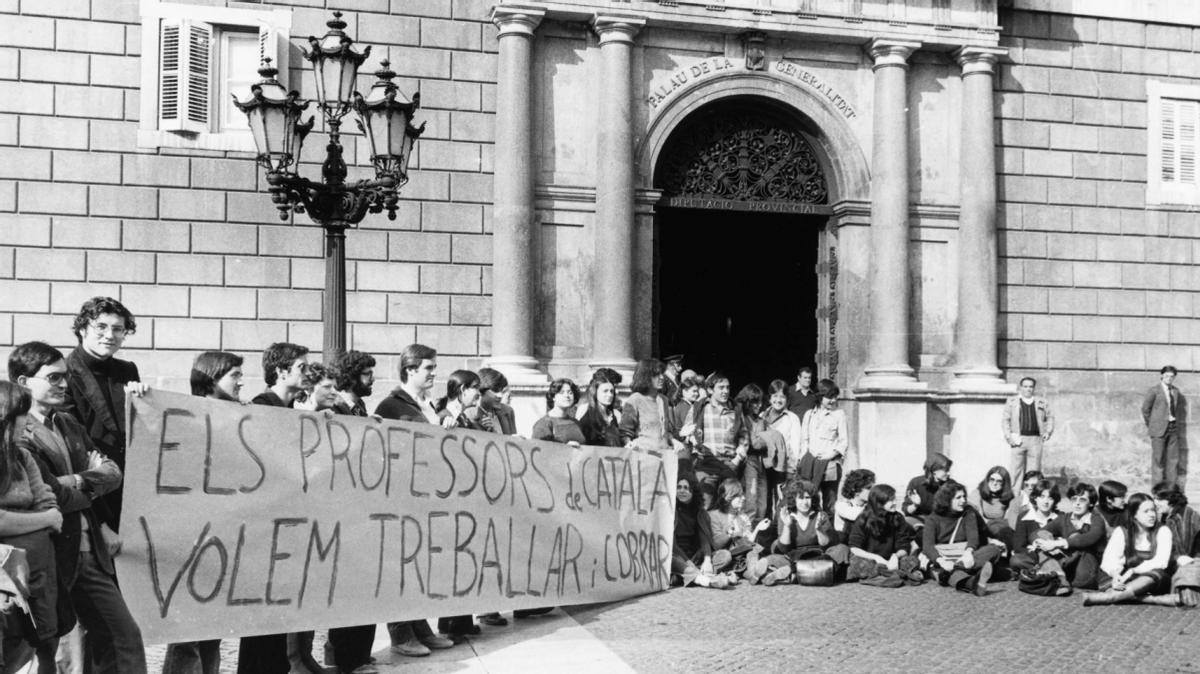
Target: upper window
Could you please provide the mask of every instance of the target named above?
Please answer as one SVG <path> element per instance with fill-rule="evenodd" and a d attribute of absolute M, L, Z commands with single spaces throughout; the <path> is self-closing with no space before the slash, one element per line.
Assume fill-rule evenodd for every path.
<path fill-rule="evenodd" d="M 1147 85 L 1148 105 L 1147 203 L 1153 205 L 1200 205 L 1200 177 L 1197 172 L 1198 132 L 1200 128 L 1200 86 L 1168 84 L 1150 80 Z"/>
<path fill-rule="evenodd" d="M 151 0 L 142 0 L 142 62 L 140 122 L 138 136 L 138 147 L 170 147 L 254 152 L 255 148 L 244 115 L 232 105 L 232 94 L 242 99 L 249 95 L 250 85 L 259 80 L 257 71 L 263 58 L 270 57 L 280 70 L 278 80 L 287 87 L 288 42 L 291 20 L 290 10 L 263 10 L 176 4 Z"/>

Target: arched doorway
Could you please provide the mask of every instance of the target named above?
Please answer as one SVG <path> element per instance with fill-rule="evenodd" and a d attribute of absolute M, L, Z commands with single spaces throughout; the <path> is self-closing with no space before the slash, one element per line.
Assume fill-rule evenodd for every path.
<path fill-rule="evenodd" d="M 765 98 L 749 96 L 717 100 L 694 111 L 667 138 L 655 170 L 654 186 L 664 193 L 656 211 L 655 238 L 654 338 L 659 354 L 684 353 L 685 366 L 706 374 L 718 368 L 730 375 L 736 389 L 751 381 L 764 387 L 773 377 L 792 381 L 798 368 L 825 360 L 828 308 L 823 305 L 821 287 L 829 282 L 822 243 L 829 206 L 825 170 L 801 118 L 785 106 Z"/>

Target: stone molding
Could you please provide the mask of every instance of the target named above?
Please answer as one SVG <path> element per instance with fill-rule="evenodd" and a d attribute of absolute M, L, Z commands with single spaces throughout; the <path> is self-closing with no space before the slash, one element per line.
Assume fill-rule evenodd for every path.
<path fill-rule="evenodd" d="M 491 20 L 499 30 L 498 37 L 504 37 L 510 35 L 516 35 L 524 37 L 532 37 L 535 30 L 545 16 L 544 10 L 536 8 L 507 5 L 502 5 L 494 8 L 492 13 Z"/>
<path fill-rule="evenodd" d="M 999 59 L 1007 55 L 1008 50 L 998 48 L 976 47 L 962 47 L 954 52 L 953 56 L 962 69 L 962 76 L 979 73 L 993 75 L 995 71 L 995 66 Z"/>
<path fill-rule="evenodd" d="M 596 14 L 591 21 L 591 25 L 599 37 L 600 46 L 613 43 L 633 44 L 633 38 L 645 25 L 647 21 L 644 17 L 637 17 L 616 15 Z"/>
<path fill-rule="evenodd" d="M 872 71 L 880 68 L 896 66 L 906 69 L 910 66 L 907 59 L 923 45 L 918 42 L 912 42 L 877 39 L 871 42 L 867 49 L 869 55 L 873 62 Z"/>

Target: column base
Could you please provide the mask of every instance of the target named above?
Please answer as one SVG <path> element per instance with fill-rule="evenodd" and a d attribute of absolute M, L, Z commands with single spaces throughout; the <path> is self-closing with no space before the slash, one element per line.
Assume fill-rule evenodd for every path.
<path fill-rule="evenodd" d="M 1005 398 L 997 397 L 989 400 L 976 398 L 953 401 L 945 406 L 951 422 L 946 454 L 954 462 L 951 473 L 957 481 L 969 485 L 978 484 L 991 467 L 998 465 L 1008 468 L 1010 464 L 1010 449 L 1001 430 L 1001 420 Z"/>
<path fill-rule="evenodd" d="M 892 485 L 901 493 L 910 478 L 920 473 L 927 456 L 928 436 L 928 404 L 923 397 L 881 398 L 861 400 L 857 403 L 857 466 L 873 470 L 877 482 Z"/>
<path fill-rule="evenodd" d="M 864 395 L 878 394 L 904 396 L 925 394 L 928 390 L 928 384 L 916 379 L 913 369 L 906 365 L 867 368 L 855 387 L 855 395 L 860 398 Z"/>
<path fill-rule="evenodd" d="M 532 357 L 522 356 L 495 356 L 486 360 L 485 366 L 498 370 L 505 375 L 511 387 L 521 387 L 544 386 L 551 381 L 549 375 L 538 369 L 539 362 Z"/>
<path fill-rule="evenodd" d="M 1015 395 L 1016 387 L 1002 379 L 1000 370 L 992 368 L 970 368 L 972 369 L 956 370 L 949 387 L 952 391 L 970 394 L 997 395 Z"/>
<path fill-rule="evenodd" d="M 613 357 L 609 358 L 598 358 L 589 362 L 587 366 L 593 371 L 603 367 L 612 369 L 622 376 L 622 387 L 627 387 L 631 384 L 633 373 L 637 365 L 637 361 L 628 358 Z"/>

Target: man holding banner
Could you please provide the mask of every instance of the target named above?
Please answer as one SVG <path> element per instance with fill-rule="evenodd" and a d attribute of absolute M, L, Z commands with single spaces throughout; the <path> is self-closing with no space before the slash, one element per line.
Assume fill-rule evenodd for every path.
<path fill-rule="evenodd" d="M 385 419 L 440 425 L 440 421 L 429 396 L 434 384 L 436 368 L 436 350 L 420 344 L 411 344 L 402 351 L 398 373 L 401 383 L 376 409 L 376 414 Z M 432 649 L 445 649 L 453 647 L 454 643 L 451 639 L 434 634 L 427 621 L 422 619 L 414 621 L 389 623 L 388 628 L 392 643 L 392 650 L 398 654 L 413 657 L 428 656 Z"/>

